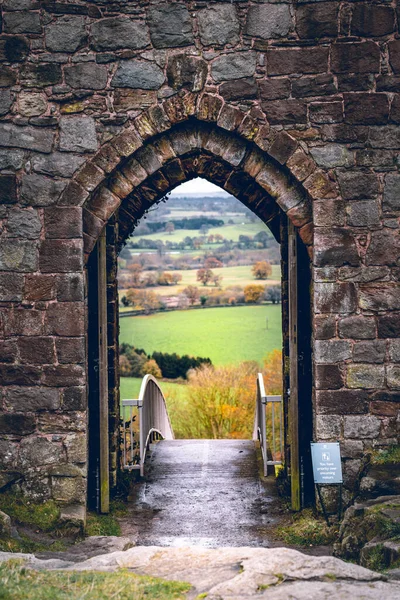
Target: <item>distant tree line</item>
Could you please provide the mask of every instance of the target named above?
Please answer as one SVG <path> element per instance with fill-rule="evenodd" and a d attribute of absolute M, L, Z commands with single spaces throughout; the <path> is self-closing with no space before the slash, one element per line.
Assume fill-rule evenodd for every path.
<path fill-rule="evenodd" d="M 198 357 L 194 357 L 187 355 L 181 356 L 175 353 L 154 352 L 150 355 L 146 353 L 144 349 L 135 348 L 131 345 L 126 343 L 122 343 L 119 348 L 120 356 L 120 376 L 141 377 L 149 373 L 157 377 L 162 377 L 170 379 L 182 378 L 186 379 L 189 371 L 204 364 L 208 365 L 212 364 L 210 358 Z"/>
<path fill-rule="evenodd" d="M 171 219 L 169 222 L 173 224 L 175 229 L 199 230 L 203 226 L 210 228 L 215 227 L 219 227 L 224 225 L 224 221 L 221 219 L 217 219 L 208 217 L 200 216 L 193 217 L 187 217 L 180 219 Z M 160 232 L 165 230 L 165 221 L 157 221 L 155 222 L 147 222 L 146 225 L 152 234 L 153 233 Z"/>

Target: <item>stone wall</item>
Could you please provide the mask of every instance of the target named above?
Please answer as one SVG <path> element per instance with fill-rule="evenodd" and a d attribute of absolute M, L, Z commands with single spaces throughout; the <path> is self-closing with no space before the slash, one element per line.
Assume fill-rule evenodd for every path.
<path fill-rule="evenodd" d="M 277 1 L 159 1 L 4 0 L 1 4 L 0 67 L 0 376 L 3 384 L 0 419 L 1 485 L 19 480 L 26 493 L 67 503 L 85 503 L 86 474 L 86 331 L 84 265 L 100 231 L 117 210 L 121 242 L 148 207 L 170 188 L 201 174 L 238 196 L 275 229 L 278 212 L 283 210 L 297 227 L 313 261 L 314 396 L 315 440 L 342 440 L 346 486 L 353 490 L 364 453 L 372 444 L 388 444 L 397 441 L 400 392 L 400 239 L 399 235 L 400 67 L 399 11 L 395 2 Z"/>

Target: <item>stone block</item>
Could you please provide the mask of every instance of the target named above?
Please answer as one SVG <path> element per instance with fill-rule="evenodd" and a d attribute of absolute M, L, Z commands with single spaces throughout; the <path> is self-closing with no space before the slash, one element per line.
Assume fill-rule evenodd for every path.
<path fill-rule="evenodd" d="M 66 272 L 81 271 L 83 263 L 83 259 L 82 244 L 81 240 L 45 240 L 40 244 L 39 262 L 41 273 L 61 273 Z"/>
<path fill-rule="evenodd" d="M 33 468 L 62 463 L 65 462 L 65 453 L 60 443 L 53 442 L 45 437 L 35 436 L 26 437 L 21 441 L 19 455 L 19 466 L 26 468 Z"/>
<path fill-rule="evenodd" d="M 21 68 L 20 77 L 22 83 L 24 87 L 33 88 L 42 88 L 62 83 L 62 76 L 61 65 L 54 63 L 27 63 Z"/>
<path fill-rule="evenodd" d="M 240 26 L 235 6 L 228 3 L 221 3 L 223 4 L 211 5 L 206 8 L 202 9 L 197 12 L 197 18 L 201 43 L 205 46 L 223 46 L 227 44 L 236 45 L 239 41 Z"/>
<path fill-rule="evenodd" d="M 383 417 L 397 417 L 399 412 L 399 407 L 398 403 L 394 402 L 389 402 L 372 401 L 370 404 L 370 412 L 371 414 Z"/>
<path fill-rule="evenodd" d="M 295 15 L 296 17 L 296 30 L 300 38 L 307 39 L 312 39 L 328 37 L 336 37 L 338 30 L 338 18 L 339 4 L 336 2 L 321 2 L 317 4 L 309 4 L 297 6 Z"/>
<path fill-rule="evenodd" d="M 10 91 L 11 90 L 0 90 L 0 116 L 2 116 L 6 115 L 9 111 L 13 103 L 13 97 Z"/>
<path fill-rule="evenodd" d="M 17 359 L 17 347 L 16 343 L 12 340 L 7 340 L 3 341 L 0 341 L 0 363 L 15 363 Z"/>
<path fill-rule="evenodd" d="M 343 338 L 358 339 L 372 339 L 376 337 L 376 325 L 374 317 L 358 316 L 352 316 L 350 317 L 342 318 L 339 322 L 339 337 Z"/>
<path fill-rule="evenodd" d="M 351 357 L 351 346 L 350 342 L 343 340 L 316 340 L 315 343 L 315 355 L 314 353 L 316 363 L 326 364 L 327 363 L 332 364 L 345 361 Z"/>
<path fill-rule="evenodd" d="M 22 337 L 18 339 L 18 346 L 21 364 L 53 364 L 55 361 L 55 352 L 53 339 L 45 337 L 35 337 L 31 336 L 29 337 Z"/>
<path fill-rule="evenodd" d="M 393 40 L 388 43 L 389 57 L 389 61 L 394 73 L 396 74 L 400 74 L 400 40 Z"/>
<path fill-rule="evenodd" d="M 358 416 L 344 416 L 344 438 L 362 439 L 373 439 L 379 436 L 381 422 L 377 417 L 370 415 L 362 415 Z"/>
<path fill-rule="evenodd" d="M 371 198 L 377 196 L 379 192 L 379 181 L 377 175 L 373 173 L 357 170 L 345 171 L 338 172 L 338 180 L 343 199 L 358 200 L 366 198 Z"/>
<path fill-rule="evenodd" d="M 43 115 L 46 111 L 48 106 L 46 96 L 40 93 L 25 91 L 27 92 L 21 92 L 18 97 L 18 111 L 21 115 L 29 117 Z"/>
<path fill-rule="evenodd" d="M 51 335 L 67 337 L 81 337 L 85 333 L 84 310 L 83 302 L 57 302 L 49 305 L 46 315 L 46 331 L 48 335 Z"/>
<path fill-rule="evenodd" d="M 66 84 L 76 89 L 81 89 L 100 90 L 105 88 L 107 84 L 108 74 L 107 67 L 93 63 L 78 63 L 66 67 L 64 70 Z"/>
<path fill-rule="evenodd" d="M 368 393 L 363 391 L 358 391 L 345 389 L 341 390 L 324 390 L 317 391 L 316 396 L 317 412 L 320 414 L 344 415 L 353 414 L 364 414 L 368 412 Z"/>
<path fill-rule="evenodd" d="M 23 284 L 23 276 L 12 273 L 0 273 L 0 302 L 17 302 L 22 300 Z"/>
<path fill-rule="evenodd" d="M 400 77 L 393 75 L 381 75 L 376 78 L 376 92 L 391 92 L 396 93 L 400 92 Z M 349 89 L 345 91 L 350 91 Z"/>
<path fill-rule="evenodd" d="M 204 94 L 201 99 L 199 104 L 198 115 L 198 119 L 206 121 L 217 121 L 223 104 L 221 98 L 217 96 L 213 96 L 209 94 Z"/>
<path fill-rule="evenodd" d="M 387 123 L 389 115 L 389 105 L 388 96 L 383 93 L 357 93 L 347 94 L 344 94 L 344 104 L 345 122 L 355 125 L 383 125 Z"/>
<path fill-rule="evenodd" d="M 314 301 L 315 311 L 318 313 L 353 313 L 357 308 L 357 292 L 354 283 L 315 283 L 314 288 Z"/>
<path fill-rule="evenodd" d="M 22 127 L 7 123 L 0 123 L 0 146 L 5 147 L 14 147 L 32 150 L 37 152 L 50 153 L 52 149 L 53 142 L 55 134 L 53 131 L 47 129 L 31 127 Z"/>
<path fill-rule="evenodd" d="M 300 98 L 316 96 L 326 96 L 335 94 L 337 91 L 333 76 L 328 74 L 321 74 L 314 77 L 303 76 L 292 80 L 292 95 L 295 97 Z"/>
<path fill-rule="evenodd" d="M 0 413 L 0 434 L 9 434 L 18 436 L 22 436 L 30 434 L 34 431 L 36 427 L 36 423 L 34 415 L 27 415 L 19 413 Z"/>
<path fill-rule="evenodd" d="M 340 445 L 341 453 L 342 458 L 363 458 L 364 448 L 362 441 L 354 440 L 343 440 Z"/>
<path fill-rule="evenodd" d="M 259 92 L 261 100 L 275 100 L 279 99 L 288 98 L 290 94 L 290 80 L 287 78 L 284 79 L 280 78 L 278 79 L 266 79 L 258 80 L 259 88 Z"/>
<path fill-rule="evenodd" d="M 400 308 L 400 283 L 381 283 L 378 284 L 360 287 L 359 298 L 359 304 L 362 309 L 372 311 L 399 310 Z"/>
<path fill-rule="evenodd" d="M 290 12 L 289 5 L 285 4 L 275 4 L 270 3 L 266 4 L 261 4 L 251 5 L 248 10 L 246 24 L 244 32 L 248 36 L 261 38 L 265 40 L 286 37 L 293 27 L 292 17 Z"/>
<path fill-rule="evenodd" d="M 74 52 L 84 45 L 87 40 L 87 35 L 84 16 L 64 15 L 47 25 L 45 29 L 45 41 L 47 49 L 53 52 Z"/>
<path fill-rule="evenodd" d="M 91 44 L 96 51 L 102 51 L 124 49 L 132 49 L 136 50 L 146 47 L 150 42 L 147 26 L 143 21 L 139 21 L 133 20 L 126 16 L 116 16 L 95 21 L 91 26 Z"/>
<path fill-rule="evenodd" d="M 389 212 L 400 210 L 400 173 L 389 173 L 385 175 L 384 184 L 383 206 L 383 210 Z"/>
<path fill-rule="evenodd" d="M 369 141 L 372 148 L 400 149 L 400 128 L 395 125 L 391 125 L 387 126 L 380 126 L 374 127 L 370 126 L 369 131 Z"/>
<path fill-rule="evenodd" d="M 190 13 L 184 4 L 162 4 L 158 6 L 154 5 L 149 8 L 148 15 L 148 23 L 150 31 L 151 40 L 155 48 L 167 48 L 182 47 L 190 45 L 194 43 Z"/>
<path fill-rule="evenodd" d="M 69 388 L 65 388 L 62 395 L 62 407 L 64 411 L 82 411 L 86 409 L 87 403 L 87 395 L 85 387 L 71 387 Z"/>
<path fill-rule="evenodd" d="M 81 386 L 86 384 L 84 368 L 80 365 L 69 365 L 63 364 L 65 365 L 49 366 L 44 366 L 43 371 L 43 384 L 52 387 L 58 387 Z"/>
<path fill-rule="evenodd" d="M 373 74 L 365 73 L 352 73 L 348 74 L 341 74 L 337 75 L 338 85 L 338 90 L 341 92 L 350 92 L 365 91 L 369 91 L 373 89 L 375 84 L 375 77 Z M 377 76 L 377 81 L 378 81 L 381 76 Z M 377 91 L 380 91 L 377 84 Z"/>
<path fill-rule="evenodd" d="M 6 336 L 22 335 L 27 336 L 39 336 L 43 335 L 43 319 L 44 315 L 43 311 L 36 310 L 29 308 L 18 308 L 8 315 L 8 317 L 5 323 L 5 332 Z"/>
<path fill-rule="evenodd" d="M 389 342 L 389 359 L 393 362 L 400 362 L 400 339 L 398 340 L 394 340 Z"/>
<path fill-rule="evenodd" d="M 396 265 L 400 254 L 400 238 L 397 230 L 384 230 L 380 231 L 372 232 L 369 246 L 366 255 L 366 263 L 368 266 L 373 265 Z"/>
<path fill-rule="evenodd" d="M 17 181 L 15 175 L 5 174 L 0 176 L 0 205 L 11 204 L 15 204 L 17 201 Z"/>
<path fill-rule="evenodd" d="M 38 266 L 37 251 L 37 243 L 34 241 L 19 239 L 5 239 L 0 246 L 0 270 L 5 271 L 28 272 L 32 272 L 36 271 Z"/>
<path fill-rule="evenodd" d="M 373 389 L 385 387 L 385 369 L 383 365 L 365 364 L 349 364 L 347 370 L 346 383 L 349 388 Z"/>
<path fill-rule="evenodd" d="M 32 156 L 31 163 L 34 171 L 45 175 L 58 176 L 70 178 L 85 161 L 85 157 L 78 155 L 69 154 L 57 152 L 54 152 L 50 155 L 41 155 L 39 154 Z"/>
<path fill-rule="evenodd" d="M 309 177 L 315 169 L 316 165 L 312 158 L 306 155 L 303 150 L 299 148 L 294 153 L 287 161 L 287 166 L 291 172 L 299 181 L 303 181 Z"/>
<path fill-rule="evenodd" d="M 348 225 L 355 227 L 373 227 L 380 224 L 380 213 L 377 200 L 363 200 L 365 201 L 350 202 L 347 207 L 347 212 L 348 216 L 347 221 Z"/>
<path fill-rule="evenodd" d="M 18 452 L 18 445 L 10 440 L 9 439 L 0 440 L 0 469 L 8 469 L 16 467 Z"/>
<path fill-rule="evenodd" d="M 18 34 L 22 33 L 37 34 L 42 34 L 42 26 L 40 20 L 40 12 L 16 11 L 14 12 L 6 12 L 3 16 L 3 29 L 5 33 Z"/>
<path fill-rule="evenodd" d="M 315 432 L 317 441 L 327 440 L 336 441 L 341 438 L 341 431 L 342 421 L 343 417 L 335 415 L 316 415 L 316 427 Z"/>
<path fill-rule="evenodd" d="M 332 45 L 331 58 L 331 69 L 333 73 L 378 73 L 380 69 L 380 52 L 378 44 L 371 41 L 365 42 L 357 42 L 351 41 L 351 43 L 336 43 Z"/>
<path fill-rule="evenodd" d="M 330 390 L 335 389 L 339 389 L 343 386 L 344 382 L 342 372 L 338 365 L 322 364 L 324 365 L 316 365 L 315 370 L 315 384 L 317 389 Z"/>
<path fill-rule="evenodd" d="M 396 94 L 393 98 L 390 108 L 390 120 L 398 124 L 400 123 L 400 94 Z"/>
<path fill-rule="evenodd" d="M 92 117 L 84 116 L 62 116 L 60 119 L 60 135 L 59 148 L 61 151 L 82 153 L 87 152 L 92 152 L 98 150 L 98 144 L 96 132 L 95 121 Z"/>
<path fill-rule="evenodd" d="M 105 144 L 100 150 L 93 158 L 92 161 L 93 164 L 106 173 L 109 173 L 113 171 L 115 167 L 119 164 L 120 160 L 120 156 L 116 149 L 110 144 Z"/>
<path fill-rule="evenodd" d="M 334 316 L 330 315 L 314 315 L 313 328 L 314 326 L 314 338 L 318 340 L 327 340 L 336 337 L 336 320 Z"/>
<path fill-rule="evenodd" d="M 82 210 L 77 207 L 50 207 L 45 209 L 45 237 L 48 238 L 62 239 L 69 238 L 77 238 L 82 237 Z"/>
<path fill-rule="evenodd" d="M 378 316 L 378 334 L 379 338 L 396 338 L 400 337 L 400 313 L 392 313 L 394 314 L 384 315 Z"/>
<path fill-rule="evenodd" d="M 157 99 L 157 92 L 153 90 L 138 90 L 127 88 L 116 89 L 114 93 L 114 107 L 119 111 L 124 111 L 144 109 L 148 108 L 156 103 Z"/>
<path fill-rule="evenodd" d="M 227 101 L 236 100 L 255 99 L 257 98 L 258 90 L 255 78 L 244 78 L 237 80 L 231 81 L 221 84 L 219 91 L 220 95 Z"/>
<path fill-rule="evenodd" d="M 253 51 L 243 51 L 219 56 L 213 62 L 211 66 L 211 73 L 213 78 L 217 83 L 246 77 L 250 77 L 254 75 L 256 67 L 256 53 Z"/>
<path fill-rule="evenodd" d="M 282 99 L 284 100 L 268 101 L 262 102 L 262 107 L 267 117 L 268 121 L 272 124 L 299 124 L 307 122 L 307 106 L 304 102 L 294 99 Z"/>
<path fill-rule="evenodd" d="M 149 90 L 158 90 L 165 81 L 165 76 L 162 70 L 156 65 L 148 62 L 132 59 L 131 60 L 122 62 L 118 68 L 112 80 L 112 86 L 115 87 L 129 88 Z"/>
<path fill-rule="evenodd" d="M 80 273 L 68 273 L 64 275 L 58 275 L 56 278 L 57 300 L 60 302 L 79 302 L 84 300 L 84 290 L 83 275 Z"/>
<path fill-rule="evenodd" d="M 321 102 L 312 102 L 309 106 L 309 116 L 311 123 L 323 124 L 324 123 L 335 123 L 343 121 L 343 109 L 341 101 L 333 101 L 331 102 L 325 101 Z"/>
<path fill-rule="evenodd" d="M 71 433 L 65 437 L 64 444 L 67 452 L 68 462 L 73 463 L 85 463 L 87 459 L 87 438 L 85 434 L 75 433 Z"/>
<path fill-rule="evenodd" d="M 10 386 L 6 388 L 5 405 L 9 411 L 15 412 L 22 411 L 27 413 L 32 412 L 49 411 L 60 410 L 60 391 L 56 388 L 32 387 L 20 387 Z M 38 339 L 36 338 L 27 338 L 30 339 Z"/>
<path fill-rule="evenodd" d="M 392 7 L 364 2 L 354 6 L 352 14 L 351 27 L 351 34 L 357 36 L 366 38 L 375 37 L 379 37 L 387 35 L 393 32 L 395 27 L 395 13 Z"/>
<path fill-rule="evenodd" d="M 321 146 L 310 148 L 310 152 L 317 165 L 323 168 L 330 169 L 336 167 L 351 167 L 354 163 L 354 152 L 350 150 L 345 146 L 341 144 L 327 143 Z"/>
<path fill-rule="evenodd" d="M 300 74 L 309 74 L 326 72 L 328 67 L 328 58 L 329 48 L 321 46 L 313 48 L 306 47 L 300 48 L 270 49 L 267 53 L 267 71 L 268 75 L 285 75 L 297 73 Z"/>
<path fill-rule="evenodd" d="M 34 274 L 34 275 L 25 275 L 24 298 L 28 301 L 46 301 L 55 299 L 55 277 L 48 275 L 40 275 Z"/>
<path fill-rule="evenodd" d="M 29 42 L 25 37 L 21 36 L 13 36 L 9 35 L 5 36 L 0 35 L 0 60 L 12 63 L 16 63 L 23 62 L 26 58 L 29 52 Z"/>
<path fill-rule="evenodd" d="M 185 54 L 179 54 L 170 57 L 167 64 L 167 75 L 168 85 L 174 89 L 186 88 L 194 92 L 198 92 L 202 90 L 206 81 L 208 69 L 207 62 L 200 58 L 193 56 L 189 56 Z"/>
<path fill-rule="evenodd" d="M 86 354 L 85 338 L 71 338 L 56 338 L 56 346 L 57 358 L 59 363 L 64 364 L 84 363 Z"/>
<path fill-rule="evenodd" d="M 21 168 L 23 164 L 24 160 L 24 153 L 22 150 L 10 149 L 0 149 L 0 170 L 6 170 L 8 169 L 13 171 Z M 6 184 L 2 193 L 9 188 L 10 183 Z M 1 177 L 0 179 L 0 187 L 1 185 Z M 8 177 L 5 174 L 4 177 Z"/>
<path fill-rule="evenodd" d="M 71 503 L 72 502 L 85 503 L 86 499 L 86 483 L 84 478 L 80 477 L 60 477 L 52 476 L 52 497 L 57 502 Z"/>
<path fill-rule="evenodd" d="M 400 390 L 400 367 L 397 365 L 388 365 L 387 368 L 387 384 L 390 389 L 399 390 Z"/>
<path fill-rule="evenodd" d="M 369 341 L 364 341 L 356 342 L 353 347 L 353 362 L 370 363 L 383 363 L 385 359 L 386 351 L 386 342 L 381 340 L 373 340 Z"/>
<path fill-rule="evenodd" d="M 65 182 L 51 179 L 42 175 L 34 174 L 28 174 L 23 176 L 21 190 L 21 199 L 23 204 L 33 206 L 45 207 L 56 203 L 65 187 Z"/>
<path fill-rule="evenodd" d="M 39 238 L 42 226 L 40 218 L 37 210 L 29 209 L 20 209 L 16 208 L 10 210 L 7 225 L 7 231 L 8 237 L 21 237 L 29 239 L 35 239 Z"/>

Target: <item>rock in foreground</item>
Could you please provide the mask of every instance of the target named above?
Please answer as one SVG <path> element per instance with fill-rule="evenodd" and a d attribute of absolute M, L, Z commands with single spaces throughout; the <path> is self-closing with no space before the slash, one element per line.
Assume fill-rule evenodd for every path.
<path fill-rule="evenodd" d="M 120 568 L 126 568 L 136 573 L 174 580 L 187 581 L 194 587 L 188 596 L 193 598 L 200 594 L 206 594 L 209 600 L 236 600 L 256 597 L 271 600 L 286 600 L 291 597 L 300 600 L 325 600 L 354 598 L 370 600 L 394 600 L 400 598 L 400 582 L 386 581 L 383 575 L 330 556 L 309 556 L 295 550 L 284 548 L 267 549 L 242 547 L 210 549 L 197 547 L 183 548 L 147 547 L 139 546 L 123 551 L 119 551 L 94 557 L 79 563 L 57 560 L 41 560 L 30 554 L 0 553 L 0 561 L 16 558 L 25 559 L 27 566 L 36 569 L 49 569 L 115 571 Z"/>

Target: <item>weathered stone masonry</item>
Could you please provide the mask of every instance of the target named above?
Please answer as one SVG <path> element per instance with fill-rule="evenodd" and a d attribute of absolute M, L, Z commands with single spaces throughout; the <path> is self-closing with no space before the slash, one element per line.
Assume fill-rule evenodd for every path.
<path fill-rule="evenodd" d="M 132 229 L 138 217 L 167 190 L 196 175 L 205 176 L 237 196 L 274 228 L 281 210 L 292 220 L 309 251 L 313 266 L 314 439 L 341 440 L 346 486 L 353 490 L 365 451 L 374 444 L 391 444 L 398 439 L 400 395 L 400 176 L 398 172 L 400 147 L 400 11 L 395 2 L 277 1 L 155 1 L 3 0 L 1 4 L 0 67 L 0 374 L 2 386 L 0 422 L 0 487 L 18 481 L 26 493 L 67 503 L 85 504 L 87 412 L 85 263 L 103 227 L 112 217 L 118 219 L 121 242 Z"/>

